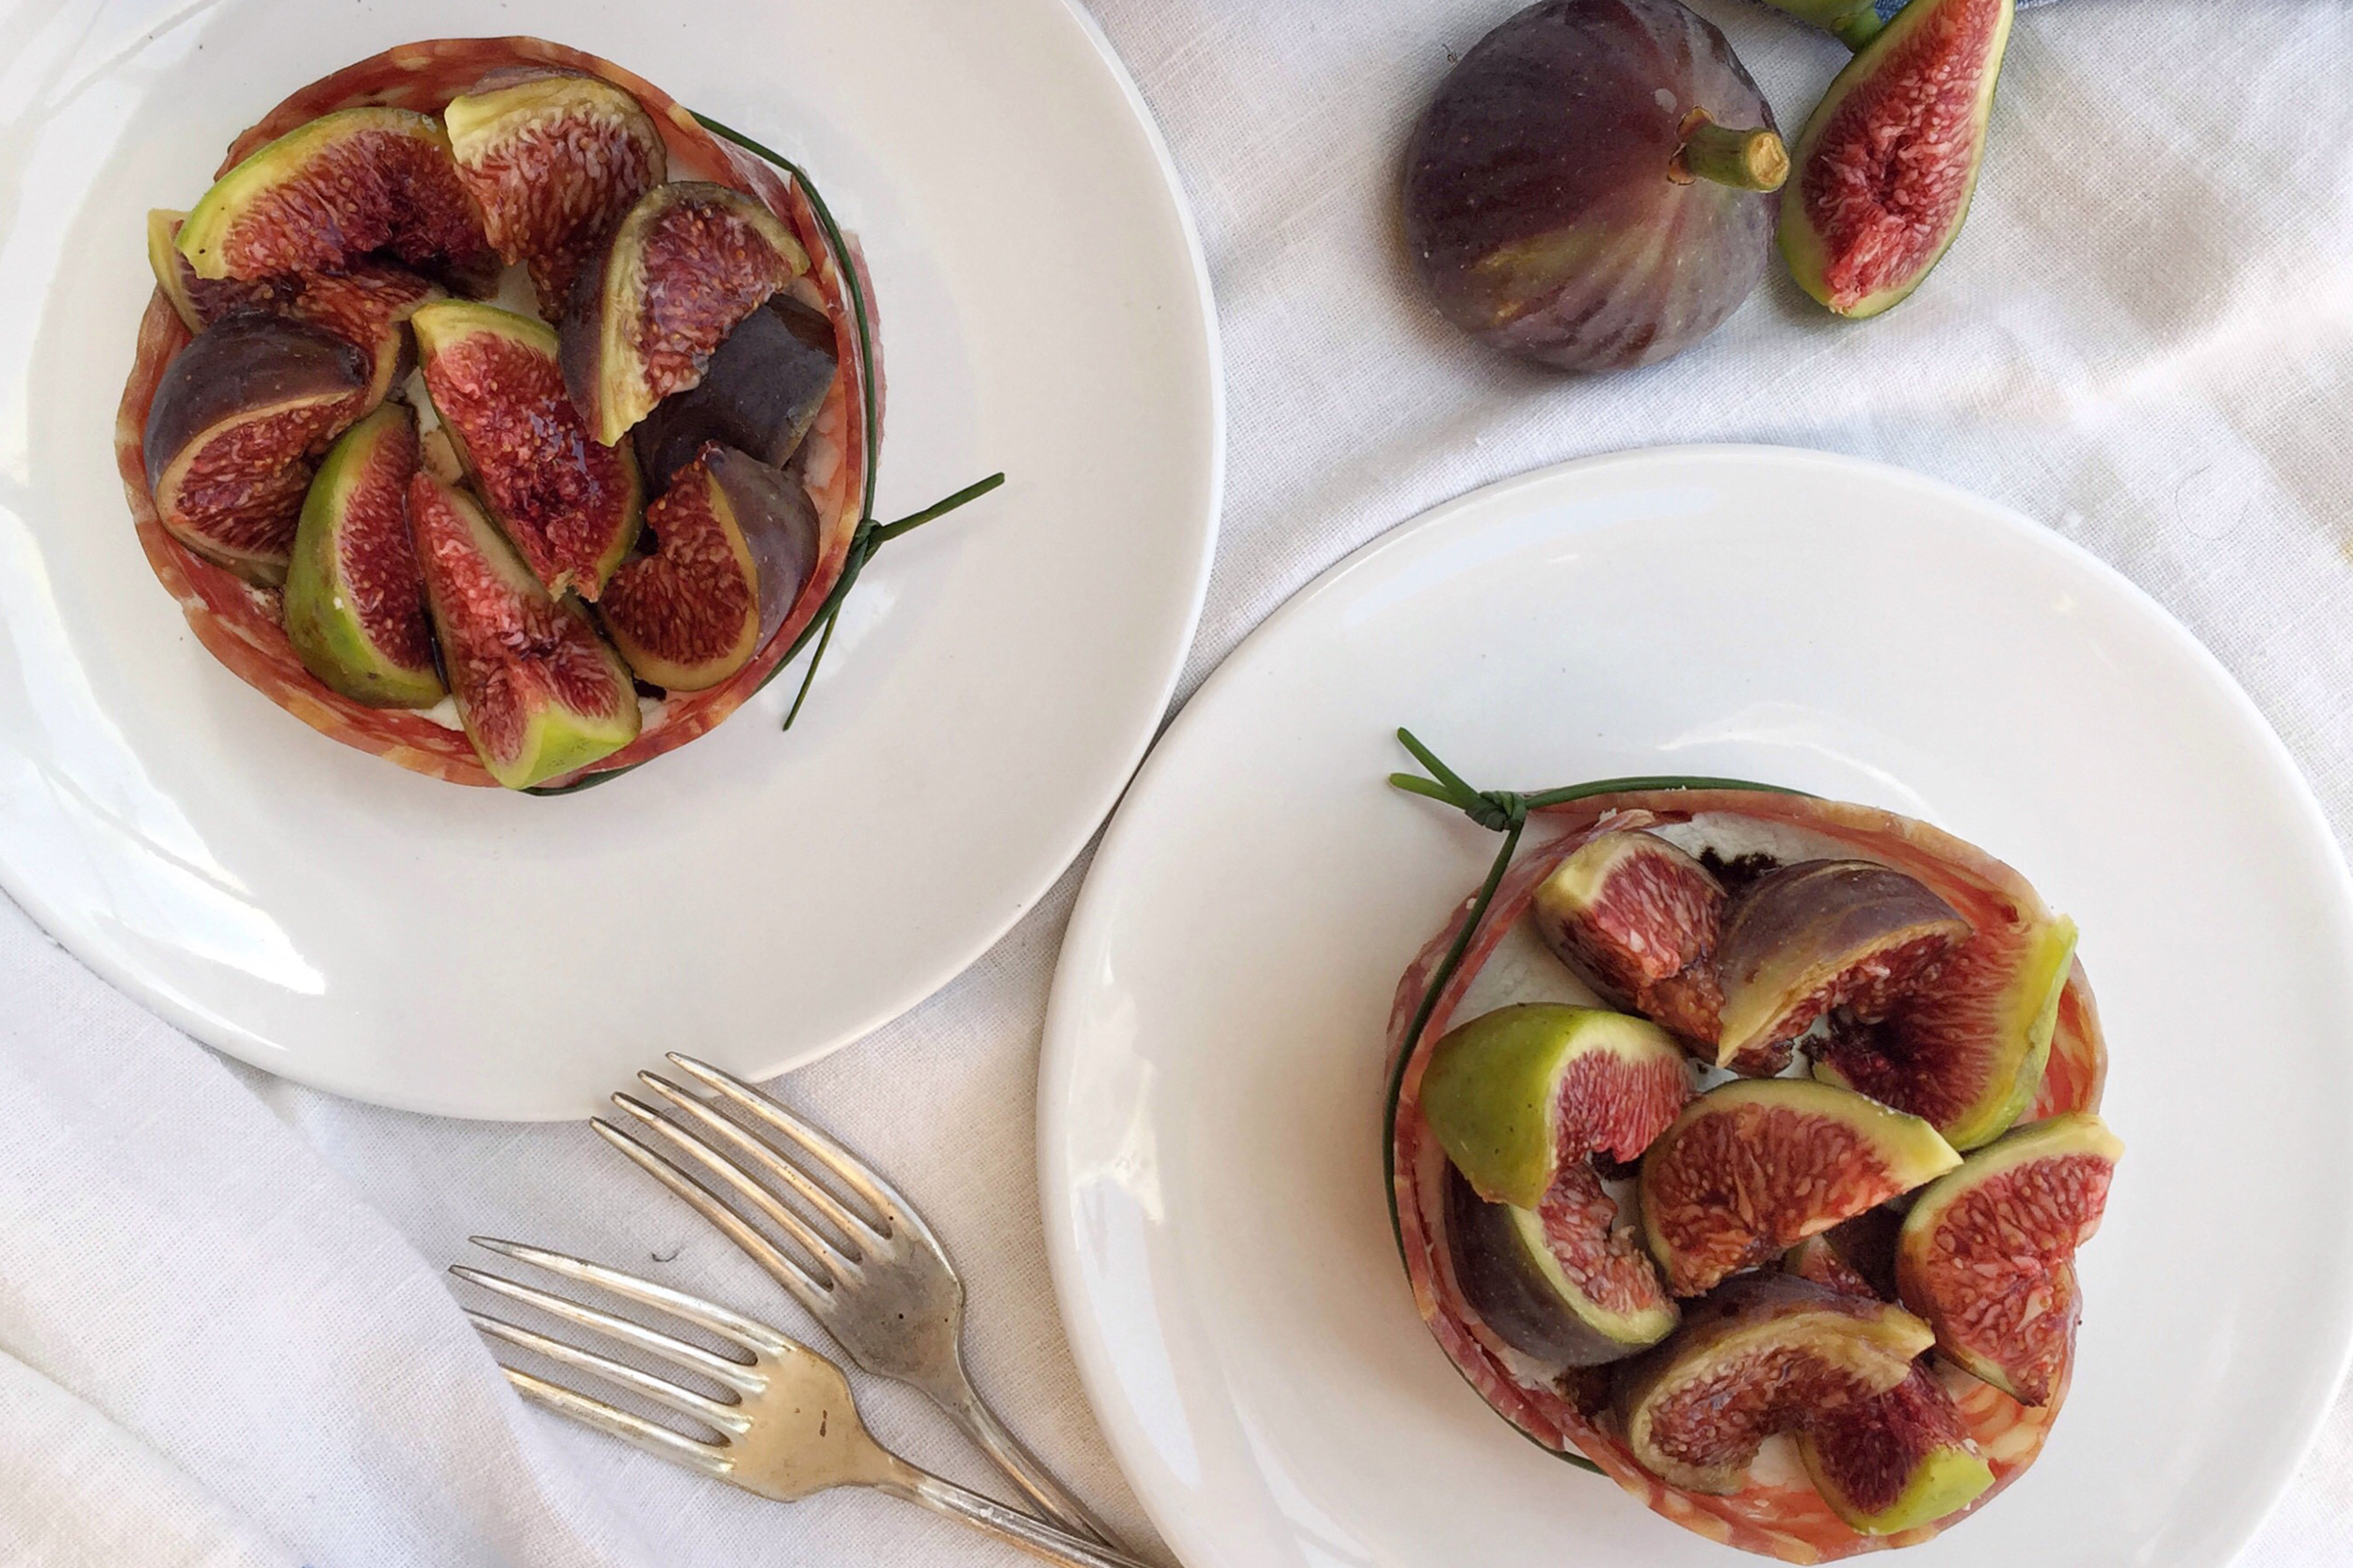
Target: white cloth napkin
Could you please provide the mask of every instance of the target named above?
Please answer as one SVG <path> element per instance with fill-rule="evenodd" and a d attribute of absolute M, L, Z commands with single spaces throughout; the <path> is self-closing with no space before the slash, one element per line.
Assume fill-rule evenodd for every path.
<path fill-rule="evenodd" d="M 1438 325 L 1412 294 L 1390 225 L 1402 131 L 1446 65 L 1516 0 L 1097 0 L 1097 12 L 1160 117 L 1197 208 L 1222 302 L 1231 400 L 1231 483 L 1221 554 L 1187 690 L 1279 601 L 1346 551 L 1432 504 L 1491 479 L 1582 453 L 1679 440 L 1783 440 L 1898 461 L 2023 509 L 2120 565 L 2215 648 L 2297 752 L 2342 833 L 2353 816 L 2353 470 L 2345 409 L 2353 389 L 2353 10 L 2335 0 L 2073 0 L 2020 19 L 1977 211 L 1961 244 L 1915 300 L 1873 325 L 1833 323 L 1776 276 L 1717 337 L 1666 367 L 1604 380 L 1570 381 L 1490 360 Z M 883 1497 L 850 1494 L 778 1511 L 520 1408 L 458 1316 L 440 1272 L 477 1231 L 547 1241 L 799 1321 L 730 1247 L 578 1128 L 446 1124 L 345 1104 L 219 1062 L 104 987 L 8 907 L 0 911 L 0 1565 L 244 1568 L 1005 1563 L 1003 1551 Z M 1150 1539 L 1085 1410 L 1059 1333 L 1042 1261 L 1032 1157 L 1034 1054 L 1048 978 L 1076 872 L 972 970 L 914 1014 L 790 1081 L 787 1093 L 893 1171 L 952 1242 L 972 1284 L 977 1372 L 1016 1428 L 1136 1540 Z M 2245 1560 L 2248 1568 L 2353 1565 L 2353 1401 L 2341 1400 L 2321 1446 Z M 1724 25 L 1793 130 L 1844 55 L 1837 45 L 1737 0 L 1693 0 Z M 861 1385 L 878 1432 L 966 1481 L 989 1476 L 911 1396 Z"/>

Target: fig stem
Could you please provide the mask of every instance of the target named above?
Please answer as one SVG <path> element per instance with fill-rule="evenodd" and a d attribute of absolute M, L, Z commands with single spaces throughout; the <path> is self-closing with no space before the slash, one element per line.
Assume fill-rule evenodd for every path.
<path fill-rule="evenodd" d="M 1787 178 L 1790 165 L 1786 145 L 1775 132 L 1765 127 L 1738 130 L 1715 123 L 1704 110 L 1694 109 L 1682 124 L 1683 142 L 1670 161 L 1669 178 L 1682 184 L 1702 179 L 1736 188 L 1760 192 L 1777 191 Z"/>
<path fill-rule="evenodd" d="M 1873 0 L 1766 0 L 1767 4 L 1833 34 L 1857 52 L 1885 26 Z"/>

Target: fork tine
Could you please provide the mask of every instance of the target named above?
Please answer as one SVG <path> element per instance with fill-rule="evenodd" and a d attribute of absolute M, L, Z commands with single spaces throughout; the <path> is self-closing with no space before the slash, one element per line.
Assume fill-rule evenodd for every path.
<path fill-rule="evenodd" d="M 783 1154 L 712 1108 L 707 1102 L 657 1074 L 642 1071 L 636 1076 L 648 1088 L 723 1139 L 763 1170 L 778 1177 L 830 1224 L 854 1240 L 864 1237 L 886 1241 L 888 1237 L 871 1221 L 854 1213 Z"/>
<path fill-rule="evenodd" d="M 838 1278 L 854 1279 L 859 1274 L 860 1256 L 844 1251 L 693 1129 L 665 1115 L 660 1109 L 623 1092 L 611 1096 L 614 1104 L 654 1128 L 694 1159 L 784 1231 Z"/>
<path fill-rule="evenodd" d="M 451 1265 L 449 1272 L 472 1284 L 629 1345 L 748 1396 L 766 1387 L 766 1378 L 753 1368 L 721 1357 L 692 1344 L 624 1319 L 518 1282 L 463 1265 Z"/>
<path fill-rule="evenodd" d="M 739 1407 L 713 1400 L 610 1358 L 482 1312 L 467 1309 L 468 1320 L 486 1336 L 537 1353 L 568 1367 L 600 1377 L 728 1434 L 740 1435 L 749 1430 L 751 1422 Z"/>
<path fill-rule="evenodd" d="M 861 1159 L 760 1089 L 697 1059 L 677 1052 L 668 1052 L 667 1061 L 793 1142 L 859 1196 L 874 1206 L 888 1224 L 895 1225 L 913 1209 L 894 1188 Z"/>
<path fill-rule="evenodd" d="M 530 1401 L 670 1461 L 712 1477 L 727 1477 L 732 1463 L 721 1448 L 686 1436 L 607 1403 L 502 1363 L 500 1368 L 520 1394 Z"/>
<path fill-rule="evenodd" d="M 591 1118 L 592 1128 L 728 1237 L 812 1314 L 822 1315 L 831 1301 L 831 1282 L 818 1277 L 744 1220 L 708 1185 L 627 1129 L 601 1118 Z"/>
<path fill-rule="evenodd" d="M 469 1240 L 490 1251 L 601 1288 L 619 1296 L 665 1312 L 753 1352 L 779 1355 L 800 1349 L 796 1342 L 764 1324 L 705 1299 L 601 1265 L 520 1243 L 478 1235 Z"/>

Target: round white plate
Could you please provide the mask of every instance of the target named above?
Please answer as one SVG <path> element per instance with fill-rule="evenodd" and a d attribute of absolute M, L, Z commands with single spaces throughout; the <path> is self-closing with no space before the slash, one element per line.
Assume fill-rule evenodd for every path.
<path fill-rule="evenodd" d="M 465 0 L 328 8 L 310 0 L 0 0 L 10 101 L 0 125 L 0 880 L 89 965 L 206 1042 L 278 1073 L 367 1100 L 448 1114 L 523 1118 L 584 1114 L 662 1049 L 686 1048 L 760 1077 L 808 1061 L 898 1015 L 968 964 L 1051 884 L 1112 805 L 1162 714 L 1200 609 L 1223 473 L 1222 387 L 1208 277 L 1173 168 L 1137 93 L 1097 31 L 1068 0 L 844 4 L 824 0 L 509 0 L 491 14 Z M 112 422 L 151 283 L 142 248 L 146 209 L 192 202 L 230 137 L 295 88 L 396 41 L 492 31 L 537 34 L 604 56 L 807 166 L 872 264 L 888 390 L 877 512 L 899 517 L 999 468 L 1005 488 L 883 552 L 851 597 L 816 688 L 792 732 L 778 733 L 801 663 L 716 731 L 626 777 L 565 799 L 536 799 L 433 782 L 312 733 L 204 652 L 143 560 L 113 467 Z"/>
<path fill-rule="evenodd" d="M 2221 668 L 2152 601 L 2095 560 L 2017 516 L 1903 472 L 1795 450 L 1660 449 L 1572 465 L 1489 488 L 1392 533 L 1326 574 L 1257 631 L 1191 703 L 1132 788 L 1096 858 L 1070 926 L 1048 1017 L 1041 1090 L 1041 1177 L 1052 1269 L 1080 1369 L 1106 1432 L 1160 1529 L 1191 1568 L 1376 1564 L 1388 1568 L 1722 1568 L 1734 1559 L 1520 1438 L 1461 1382 L 1417 1319 L 1391 1237 L 1381 1174 L 1385 1029 L 1398 975 L 1487 868 L 1497 840 L 1440 806 L 1386 789 L 1402 723 L 1480 787 L 1527 790 L 1626 775 L 1721 775 L 1776 782 L 1923 816 L 2008 858 L 2076 920 L 2113 1053 L 2106 1114 L 2128 1145 L 2105 1225 L 2080 1264 L 2089 1304 L 2074 1390 L 2041 1462 L 1991 1507 L 1903 1561 L 2039 1568 L 2222 1565 L 2251 1531 L 2317 1425 L 2353 1330 L 2353 1240 L 2343 1160 L 2353 1093 L 2353 888 L 2316 807 L 2282 747 Z"/>

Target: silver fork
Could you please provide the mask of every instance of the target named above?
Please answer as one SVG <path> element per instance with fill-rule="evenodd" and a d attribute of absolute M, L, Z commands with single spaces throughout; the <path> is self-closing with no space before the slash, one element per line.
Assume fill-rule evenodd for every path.
<path fill-rule="evenodd" d="M 1001 1422 L 974 1388 L 961 1356 L 965 1289 L 941 1243 L 900 1192 L 851 1151 L 759 1089 L 698 1060 L 672 1051 L 666 1059 L 743 1116 L 741 1123 L 675 1082 L 648 1071 L 638 1080 L 664 1106 L 617 1092 L 613 1102 L 716 1179 L 717 1188 L 658 1149 L 636 1131 L 599 1117 L 592 1124 L 598 1132 L 737 1243 L 825 1329 L 862 1370 L 913 1385 L 936 1403 L 1045 1514 L 1075 1532 L 1115 1545 L 1112 1534 Z M 726 1201 L 721 1187 L 778 1229 L 806 1254 L 807 1262 L 782 1250 Z M 823 1186 L 810 1166 L 831 1176 L 871 1212 L 856 1213 Z M 835 1234 L 829 1236 L 760 1178 L 776 1181 Z"/>
<path fill-rule="evenodd" d="M 715 1353 L 656 1329 L 539 1288 L 460 1264 L 449 1271 L 462 1280 L 716 1384 L 726 1394 L 718 1400 L 588 1349 L 471 1307 L 466 1314 L 481 1333 L 669 1410 L 718 1434 L 716 1442 L 694 1437 L 600 1399 L 501 1361 L 502 1370 L 524 1399 L 681 1465 L 771 1499 L 790 1502 L 840 1486 L 867 1486 L 915 1502 L 1064 1568 L 1147 1568 L 1142 1564 L 920 1469 L 881 1446 L 861 1424 L 846 1378 L 834 1363 L 779 1332 L 714 1303 L 601 1265 L 510 1241 L 476 1237 L 473 1242 L 492 1252 L 605 1291 L 701 1329 L 744 1353 L 741 1359 Z"/>

